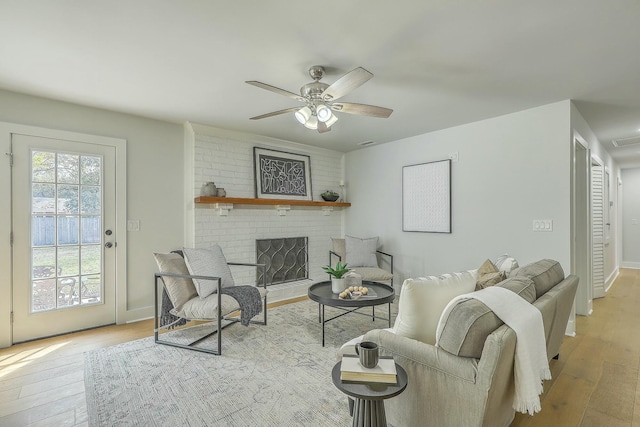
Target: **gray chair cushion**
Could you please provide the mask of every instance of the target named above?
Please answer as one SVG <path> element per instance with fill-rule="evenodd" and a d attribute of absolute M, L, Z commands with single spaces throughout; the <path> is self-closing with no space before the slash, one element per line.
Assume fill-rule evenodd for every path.
<path fill-rule="evenodd" d="M 166 276 L 162 278 L 167 294 L 174 308 L 180 310 L 185 303 L 198 295 L 192 279 L 188 278 L 171 277 Z M 183 257 L 175 253 L 164 254 L 160 253 L 154 253 L 154 257 L 158 266 L 160 272 L 189 275 L 190 274 L 184 261 Z"/>
<path fill-rule="evenodd" d="M 346 256 L 349 267 L 371 267 L 378 268 L 376 252 L 378 243 L 378 237 L 367 238 L 363 239 L 346 235 L 345 238 Z"/>
<path fill-rule="evenodd" d="M 202 298 L 193 298 L 185 303 L 180 309 L 171 310 L 171 314 L 176 316 L 193 320 L 215 320 L 217 317 L 218 297 L 217 292 Z M 225 316 L 234 312 L 240 309 L 239 305 L 236 299 L 226 294 L 221 294 L 221 315 Z M 262 299 L 267 294 L 268 290 L 259 286 L 258 289 L 260 296 Z"/>
<path fill-rule="evenodd" d="M 504 324 L 486 305 L 476 299 L 470 299 L 458 303 L 451 311 L 442 331 L 439 341 L 439 347 L 452 354 L 463 357 L 480 358 L 482 353 L 487 336 Z M 511 290 L 531 303 L 536 299 L 535 283 L 527 277 L 512 277 L 496 285 Z"/>
<path fill-rule="evenodd" d="M 535 283 L 536 293 L 536 299 L 541 297 L 545 293 L 564 279 L 564 272 L 559 262 L 551 259 L 544 259 L 513 270 L 508 277 L 528 277 Z"/>
<path fill-rule="evenodd" d="M 205 249 L 183 248 L 183 252 L 185 256 L 185 262 L 191 275 L 217 277 L 221 277 L 221 286 L 226 287 L 235 285 L 231 272 L 226 259 L 219 245 L 213 245 L 212 247 Z M 196 290 L 200 298 L 205 298 L 209 295 L 217 292 L 217 280 L 193 279 Z"/>

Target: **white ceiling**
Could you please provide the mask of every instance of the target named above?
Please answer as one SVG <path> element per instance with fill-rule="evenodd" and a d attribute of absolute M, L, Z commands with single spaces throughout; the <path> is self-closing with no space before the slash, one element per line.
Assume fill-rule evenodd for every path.
<path fill-rule="evenodd" d="M 490 1 L 458 0 L 326 0 L 316 3 L 285 0 L 254 1 L 172 0 L 89 1 L 85 0 L 0 0 L 0 88 L 180 123 L 188 121 L 346 151 L 357 149 L 362 141 L 386 142 L 572 98 L 600 141 L 609 149 L 611 139 L 640 134 L 640 0 L 494 0 Z M 290 113 L 252 122 L 249 117 L 297 105 L 296 101 L 243 83 L 254 79 L 294 92 L 311 80 L 306 71 L 316 63 L 329 69 L 323 81 L 329 84 L 358 65 L 370 71 L 376 76 L 341 100 L 393 108 L 391 118 L 381 119 L 342 114 L 331 132 L 320 134 L 300 126 Z M 621 151 L 620 164 L 640 158 L 640 145 Z"/>

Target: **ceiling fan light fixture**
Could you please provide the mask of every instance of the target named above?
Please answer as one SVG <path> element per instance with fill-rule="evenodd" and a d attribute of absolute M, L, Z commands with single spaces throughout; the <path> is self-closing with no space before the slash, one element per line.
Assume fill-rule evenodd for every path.
<path fill-rule="evenodd" d="M 316 116 L 311 116 L 304 124 L 305 127 L 309 129 L 316 130 L 317 130 L 318 126 L 318 120 Z"/>
<path fill-rule="evenodd" d="M 299 110 L 294 113 L 296 120 L 300 123 L 304 125 L 308 122 L 312 115 L 312 113 L 309 107 L 305 106 Z"/>
<path fill-rule="evenodd" d="M 331 116 L 325 123 L 327 127 L 330 127 L 338 121 L 338 117 L 336 115 L 332 114 Z"/>
<path fill-rule="evenodd" d="M 316 114 L 319 121 L 323 122 L 327 122 L 333 115 L 330 109 L 325 105 L 319 105 L 316 109 Z"/>

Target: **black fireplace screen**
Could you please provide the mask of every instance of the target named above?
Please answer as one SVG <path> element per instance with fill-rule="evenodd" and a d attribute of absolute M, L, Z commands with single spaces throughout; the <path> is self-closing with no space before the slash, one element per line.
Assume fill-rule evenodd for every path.
<path fill-rule="evenodd" d="M 294 238 L 286 238 L 264 239 L 256 240 L 256 255 L 257 263 L 266 265 L 266 281 L 268 285 L 282 283 L 304 279 L 308 279 L 308 237 L 296 237 Z M 262 269 L 258 269 L 257 278 L 257 283 L 263 283 L 263 278 Z"/>

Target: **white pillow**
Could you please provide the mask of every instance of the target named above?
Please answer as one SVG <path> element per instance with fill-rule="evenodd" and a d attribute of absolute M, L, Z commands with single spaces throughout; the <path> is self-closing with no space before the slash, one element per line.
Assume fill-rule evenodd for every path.
<path fill-rule="evenodd" d="M 448 303 L 456 296 L 474 291 L 478 273 L 471 270 L 459 273 L 447 274 L 440 276 L 431 276 L 424 278 L 406 279 L 402 286 L 399 301 L 399 311 L 393 329 L 396 334 L 421 341 L 430 344 L 435 344 L 437 326 L 442 312 Z"/>
<path fill-rule="evenodd" d="M 210 248 L 206 249 L 183 248 L 183 252 L 186 264 L 190 274 L 204 276 L 221 277 L 221 287 L 227 287 L 235 285 L 231 272 L 224 255 L 219 245 L 215 245 Z M 217 280 L 193 279 L 196 290 L 200 298 L 204 298 L 213 293 L 217 292 Z"/>
<path fill-rule="evenodd" d="M 493 263 L 499 271 L 504 271 L 508 276 L 511 271 L 519 267 L 517 260 L 508 254 L 505 254 L 498 257 Z"/>
<path fill-rule="evenodd" d="M 378 237 L 367 238 L 365 239 L 349 236 L 345 236 L 346 258 L 349 267 L 378 267 L 376 253 L 378 242 Z"/>

